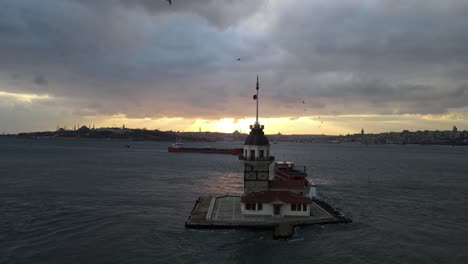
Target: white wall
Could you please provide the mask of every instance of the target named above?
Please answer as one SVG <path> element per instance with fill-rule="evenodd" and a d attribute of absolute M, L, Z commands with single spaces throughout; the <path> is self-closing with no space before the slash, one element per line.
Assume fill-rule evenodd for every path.
<path fill-rule="evenodd" d="M 307 205 L 307 211 L 302 211 L 302 205 L 301 207 L 301 211 L 291 211 L 291 205 L 289 204 L 282 206 L 282 211 L 283 215 L 294 216 L 309 216 L 310 214 L 310 205 Z"/>
<path fill-rule="evenodd" d="M 263 204 L 262 208 L 263 207 L 261 211 L 257 210 L 256 211 L 252 210 L 245 210 L 245 204 L 243 203 L 241 203 L 241 208 L 242 214 L 247 215 L 273 215 L 273 208 L 272 204 Z M 257 207 L 258 209 L 258 206 Z"/>
<path fill-rule="evenodd" d="M 261 211 L 255 210 L 245 210 L 245 204 L 241 202 L 241 210 L 242 214 L 247 215 L 268 215 L 273 216 L 274 211 L 274 207 L 273 204 L 263 204 L 263 207 Z M 309 216 L 310 214 L 310 205 L 307 206 L 307 211 L 302 211 L 302 207 L 300 211 L 291 211 L 291 205 L 289 204 L 285 204 L 281 206 L 281 216 Z"/>
<path fill-rule="evenodd" d="M 255 152 L 255 156 L 257 159 L 260 155 L 260 150 L 264 150 L 264 154 L 263 158 L 269 157 L 270 155 L 270 146 L 262 146 L 248 145 L 244 145 L 244 153 L 243 152 L 244 157 L 249 158 L 247 159 L 251 158 L 251 150 L 254 150 Z M 246 154 L 245 152 L 247 149 L 247 155 L 244 155 Z"/>
<path fill-rule="evenodd" d="M 315 186 L 311 186 L 313 187 L 310 187 L 309 193 L 309 197 L 313 199 L 318 199 L 318 197 L 317 188 Z"/>

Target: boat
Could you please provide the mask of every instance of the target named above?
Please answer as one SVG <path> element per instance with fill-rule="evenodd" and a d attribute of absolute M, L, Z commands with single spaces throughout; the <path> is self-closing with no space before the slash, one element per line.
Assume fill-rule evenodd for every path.
<path fill-rule="evenodd" d="M 234 149 L 223 148 L 201 147 L 202 148 L 192 147 L 185 147 L 184 148 L 183 143 L 175 143 L 168 147 L 168 152 L 181 152 L 196 153 L 217 154 L 225 154 L 238 155 L 242 155 L 244 149 L 240 148 L 232 148 Z"/>

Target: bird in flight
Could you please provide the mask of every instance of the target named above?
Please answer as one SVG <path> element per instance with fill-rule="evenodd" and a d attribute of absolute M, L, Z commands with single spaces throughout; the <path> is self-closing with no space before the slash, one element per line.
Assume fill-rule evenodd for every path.
<path fill-rule="evenodd" d="M 242 59 L 238 58 L 237 61 L 240 61 Z"/>
<path fill-rule="evenodd" d="M 302 101 L 303 104 L 305 104 L 305 101 Z"/>
<path fill-rule="evenodd" d="M 167 0 L 167 2 L 169 2 L 170 6 L 172 4 L 172 0 Z"/>

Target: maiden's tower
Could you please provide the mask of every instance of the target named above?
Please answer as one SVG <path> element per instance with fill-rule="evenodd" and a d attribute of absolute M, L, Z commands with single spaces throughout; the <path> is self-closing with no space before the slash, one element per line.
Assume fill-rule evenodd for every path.
<path fill-rule="evenodd" d="M 264 126 L 260 124 L 258 119 L 259 101 L 259 83 L 257 75 L 256 93 L 253 98 L 256 100 L 256 119 L 255 124 L 250 126 L 251 131 L 245 141 L 243 150 L 243 154 L 238 158 L 241 160 L 244 171 L 244 194 L 241 198 L 241 211 L 243 215 L 282 216 L 306 216 L 310 215 L 309 205 L 311 204 L 314 197 L 309 197 L 310 189 L 316 187 L 307 180 L 305 171 L 300 171 L 294 168 L 292 163 L 279 162 L 275 164 L 274 177 L 270 177 L 270 166 L 274 161 L 274 157 L 270 155 L 270 146 L 269 141 L 264 132 Z M 285 177 L 277 177 L 277 172 L 282 166 Z"/>
<path fill-rule="evenodd" d="M 220 196 L 209 195 L 201 197 L 197 200 L 185 225 L 189 228 L 263 228 L 267 227 L 276 228 L 275 233 L 281 232 L 285 236 L 291 235 L 294 226 L 299 225 L 347 222 L 351 221 L 344 217 L 325 203 L 317 199 L 316 187 L 306 172 L 306 168 L 296 166 L 291 162 L 276 162 L 270 151 L 270 143 L 264 132 L 264 126 L 259 123 L 259 81 L 257 75 L 256 93 L 253 97 L 256 101 L 256 119 L 254 124 L 250 126 L 250 132 L 243 145 L 243 153 L 238 157 L 242 165 L 244 186 L 242 195 L 236 195 L 228 194 Z"/>

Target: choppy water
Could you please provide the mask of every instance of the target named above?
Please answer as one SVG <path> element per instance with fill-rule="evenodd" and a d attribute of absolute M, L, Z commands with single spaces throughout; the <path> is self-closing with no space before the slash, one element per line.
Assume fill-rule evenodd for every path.
<path fill-rule="evenodd" d="M 353 224 L 301 227 L 294 239 L 287 241 L 273 241 L 269 231 L 203 230 L 186 230 L 184 223 L 197 197 L 209 193 L 240 193 L 242 189 L 241 166 L 234 155 L 209 155 L 165 152 L 168 143 L 58 140 L 10 140 L 0 139 L 0 263 L 348 263 L 468 263 L 468 148 L 436 146 L 395 146 L 329 145 L 282 143 L 272 146 L 272 153 L 279 159 L 288 159 L 307 166 L 319 187 L 319 195 L 353 218 Z M 125 143 L 132 145 L 130 149 L 124 148 Z M 222 143 L 209 143 L 218 147 Z"/>

